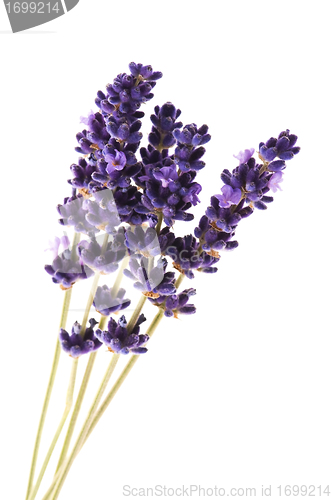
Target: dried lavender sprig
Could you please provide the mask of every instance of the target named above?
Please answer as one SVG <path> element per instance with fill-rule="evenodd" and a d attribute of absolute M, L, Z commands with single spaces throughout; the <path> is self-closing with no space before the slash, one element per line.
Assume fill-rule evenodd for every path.
<path fill-rule="evenodd" d="M 64 412 L 53 440 L 44 461 L 36 484 L 30 496 L 27 496 L 28 500 L 33 500 L 36 495 L 48 464 L 50 458 L 63 427 L 70 412 L 72 404 L 72 397 L 71 399 L 70 408 L 68 405 Z M 93 281 L 85 311 L 80 331 L 80 335 L 84 337 L 87 321 L 98 283 L 100 273 L 96 273 L 95 277 Z M 58 465 L 63 461 L 63 452 L 66 456 L 74 428 L 81 403 L 75 403 L 75 413 L 72 418 L 67 433 L 63 447 Z M 92 358 L 91 365 L 88 362 L 87 370 L 82 382 L 79 396 L 83 399 L 85 392 L 84 385 L 86 381 L 86 375 L 88 381 L 94 362 L 94 358 Z M 102 244 L 101 254 L 103 254 L 107 246 L 109 235 L 105 234 L 103 245 Z M 79 233 L 72 247 L 72 258 L 80 236 Z M 73 360 L 73 365 L 72 369 L 77 371 L 78 358 Z M 56 349 L 60 351 L 59 344 L 59 341 Z M 68 289 L 65 293 L 67 294 L 72 289 Z M 62 327 L 60 329 L 61 332 Z M 72 377 L 70 379 L 71 382 Z"/>
<path fill-rule="evenodd" d="M 104 413 L 117 392 L 136 363 L 140 356 L 141 355 L 132 355 L 132 356 L 119 376 L 117 380 L 106 397 L 104 401 L 96 413 L 90 425 L 84 441 L 82 446 L 83 446 Z M 162 308 L 160 309 L 155 316 L 145 334 L 148 335 L 150 339 L 164 316 Z"/>
<path fill-rule="evenodd" d="M 111 389 L 92 421 L 82 446 L 83 446 L 105 411 L 115 395 L 128 375 L 138 359 L 140 355 L 133 355 L 128 362 L 114 385 Z M 146 334 L 150 339 L 155 331 L 159 325 L 164 316 L 162 308 L 160 309 L 152 321 L 146 333 Z M 185 277 L 184 273 L 179 275 L 175 284 L 175 288 L 179 288 L 181 284 Z"/>
<path fill-rule="evenodd" d="M 34 477 L 41 439 L 45 421 L 50 400 L 58 367 L 61 350 L 60 344 L 57 337 L 56 341 L 56 345 L 51 370 L 44 400 L 41 414 L 38 426 L 31 463 L 27 490 L 26 495 L 26 500 L 28 499 L 33 487 Z M 69 289 L 64 292 L 65 293 L 61 315 L 59 328 L 65 328 L 67 321 L 69 308 L 71 299 L 72 289 Z M 80 233 L 75 233 L 72 246 L 72 253 L 74 254 L 77 245 L 80 239 Z"/>
<path fill-rule="evenodd" d="M 68 474 L 72 464 L 77 454 L 83 445 L 87 435 L 87 433 L 93 418 L 96 411 L 107 386 L 109 379 L 112 374 L 120 356 L 119 354 L 113 354 L 112 358 L 98 391 L 92 404 L 86 419 L 72 451 L 67 461 L 63 464 L 53 493 L 52 500 L 56 500 L 60 493 L 63 484 Z M 147 298 L 142 295 L 132 315 L 127 327 L 128 332 L 131 333 L 131 331 L 135 325 Z M 50 488 L 54 488 L 52 484 Z M 45 494 L 48 495 L 49 491 Z"/>
<path fill-rule="evenodd" d="M 97 353 L 97 351 L 90 353 L 88 362 L 77 398 L 75 404 L 72 416 L 69 424 L 66 436 L 64 441 L 59 460 L 57 465 L 56 472 L 58 472 L 66 458 L 72 437 L 76 424 L 77 420 L 86 391 L 94 364 Z M 125 257 L 123 260 L 112 288 L 112 292 L 116 295 L 120 287 L 121 282 L 123 275 L 123 270 L 127 265 L 128 261 L 128 257 Z M 99 324 L 99 329 L 104 329 L 107 318 L 106 316 L 101 316 Z"/>
<path fill-rule="evenodd" d="M 110 403 L 135 364 L 140 355 L 132 355 L 131 357 L 113 386 L 100 407 L 95 413 L 89 427 L 84 430 L 84 438 L 79 450 L 78 448 L 73 459 L 74 460 L 97 424 Z M 58 486 L 57 482 L 59 481 L 60 475 L 64 473 L 64 468 L 68 466 L 64 463 L 61 469 L 59 470 L 46 494 L 44 496 L 42 500 L 48 500 L 51 498 L 54 500 L 58 497 L 51 495 L 57 485 Z M 163 313 L 160 309 L 152 321 L 146 333 L 151 338 L 163 317 Z M 81 432 L 83 432 L 83 428 Z"/>

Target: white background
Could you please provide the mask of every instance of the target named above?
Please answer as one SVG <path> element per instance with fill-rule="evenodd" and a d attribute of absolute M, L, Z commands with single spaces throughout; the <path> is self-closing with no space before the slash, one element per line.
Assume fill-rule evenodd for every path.
<path fill-rule="evenodd" d="M 70 164 L 77 161 L 75 134 L 80 128 L 79 117 L 94 109 L 95 94 L 133 61 L 150 64 L 165 75 L 155 88 L 155 99 L 146 106 L 147 118 L 155 105 L 169 100 L 182 110 L 183 123 L 208 123 L 213 139 L 207 146 L 205 170 L 199 176 L 204 189 L 195 213 L 198 219 L 203 213 L 211 195 L 219 192 L 221 170 L 237 166 L 232 155 L 245 148 L 252 147 L 287 128 L 299 136 L 300 154 L 288 164 L 282 192 L 278 192 L 272 205 L 242 222 L 237 230 L 238 250 L 223 255 L 216 276 L 203 275 L 184 286 L 197 286 L 197 315 L 179 320 L 165 319 L 150 345 L 149 353 L 139 361 L 73 467 L 60 496 L 61 500 L 121 499 L 123 485 L 146 488 L 159 484 L 171 487 L 194 484 L 209 487 L 257 487 L 272 485 L 276 499 L 278 484 L 332 485 L 331 324 L 331 141 L 330 2 L 264 1 L 182 1 L 155 2 L 82 0 L 73 11 L 49 24 L 12 36 L 3 4 L 0 8 L 1 77 L 0 81 L 1 201 L 1 276 L 3 297 L 1 359 L 1 499 L 24 499 L 33 442 L 53 354 L 63 294 L 44 271 L 48 239 L 61 232 L 55 208 L 71 191 L 67 182 Z M 44 454 L 63 410 L 71 359 L 63 355 L 41 450 Z M 110 357 L 101 349 L 91 386 L 95 388 Z M 88 288 L 74 288 L 72 308 L 82 308 Z M 70 321 L 80 320 L 82 312 L 71 311 Z M 144 312 L 150 319 L 156 311 L 148 304 Z M 180 225 L 180 231 L 191 231 L 195 224 Z M 43 491 L 52 477 L 53 461 Z M 79 377 L 87 360 L 81 359 Z"/>

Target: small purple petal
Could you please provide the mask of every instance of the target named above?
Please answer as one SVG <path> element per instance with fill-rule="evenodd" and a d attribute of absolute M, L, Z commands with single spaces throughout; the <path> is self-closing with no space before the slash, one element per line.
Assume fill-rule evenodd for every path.
<path fill-rule="evenodd" d="M 234 155 L 232 156 L 239 160 L 239 164 L 243 164 L 247 162 L 252 156 L 253 155 L 255 150 L 254 148 L 249 148 L 251 149 L 246 149 L 243 151 L 241 151 L 237 154 L 239 155 Z"/>

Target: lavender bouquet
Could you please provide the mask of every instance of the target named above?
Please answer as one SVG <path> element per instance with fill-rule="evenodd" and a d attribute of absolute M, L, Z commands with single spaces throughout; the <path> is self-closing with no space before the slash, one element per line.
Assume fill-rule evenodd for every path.
<path fill-rule="evenodd" d="M 34 448 L 26 499 L 35 500 L 50 459 L 67 420 L 71 414 L 52 484 L 42 498 L 46 500 L 57 499 L 72 464 L 122 384 L 140 357 L 147 352 L 150 339 L 163 318 L 177 318 L 181 315 L 197 313 L 191 300 L 197 291 L 192 287 L 181 289 L 184 278 L 194 279 L 197 272 L 215 275 L 222 251 L 234 250 L 239 244 L 234 238 L 238 223 L 253 214 L 255 208 L 264 211 L 273 200 L 272 196 L 280 187 L 287 160 L 291 160 L 301 149 L 296 146 L 297 138 L 288 129 L 258 145 L 258 159 L 254 158 L 255 148 L 246 149 L 235 156 L 240 164 L 231 171 L 225 168 L 221 174 L 222 185 L 219 193 L 214 195 L 191 235 L 175 236 L 175 221 L 191 222 L 194 218 L 191 209 L 197 205 L 202 187 L 197 178 L 204 166 L 205 145 L 211 140 L 207 125 L 183 124 L 179 119 L 181 112 L 170 102 L 155 107 L 147 147 L 139 147 L 143 136 L 140 130 L 144 114 L 140 106 L 153 98 L 152 90 L 163 73 L 141 64 L 129 63 L 130 74 L 120 73 L 104 92 L 99 91 L 95 100 L 99 110 L 82 119 L 86 128 L 77 135 L 79 160 L 70 167 L 72 178 L 68 181 L 73 191 L 57 208 L 60 215 L 60 223 L 66 230 L 63 236 L 55 238 L 50 247 L 54 257 L 45 269 L 62 291 L 64 299 L 54 357 Z M 58 365 L 61 349 L 73 360 L 65 409 L 38 474 L 36 468 L 40 442 Z M 110 362 L 75 443 L 71 446 L 74 430 L 98 351 L 104 345 L 102 356 L 110 356 Z M 81 323 L 75 322 L 68 330 L 67 321 L 73 287 L 78 281 L 91 279 L 91 288 Z M 140 297 L 129 320 L 122 312 L 132 303 L 121 283 L 123 276 L 131 279 Z M 87 353 L 89 357 L 75 403 L 73 399 L 79 358 Z M 129 355 L 129 359 L 108 393 L 104 395 L 116 365 Z M 145 329 L 146 316 L 141 312 L 147 299 L 156 307 L 156 314 Z M 100 280 L 116 272 L 116 278 L 101 286 Z M 73 231 L 72 243 L 66 234 Z"/>

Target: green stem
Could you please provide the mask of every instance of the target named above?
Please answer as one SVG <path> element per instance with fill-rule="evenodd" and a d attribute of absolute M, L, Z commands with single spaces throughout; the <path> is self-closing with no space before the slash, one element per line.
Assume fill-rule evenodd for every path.
<path fill-rule="evenodd" d="M 111 402 L 133 367 L 136 363 L 140 356 L 138 355 L 133 355 L 130 359 L 118 378 L 114 385 L 106 397 L 103 403 L 95 414 L 89 414 L 93 417 L 86 421 L 79 436 L 81 436 L 80 443 L 76 442 L 76 447 L 75 456 L 72 456 L 70 467 L 77 454 L 81 449 Z M 163 317 L 163 310 L 160 309 L 151 323 L 146 333 L 151 338 Z M 49 500 L 50 496 L 54 490 L 55 486 L 60 487 L 57 483 L 59 477 L 58 473 L 48 491 L 42 500 Z M 65 463 L 59 473 L 68 475 L 69 469 L 65 472 L 65 468 L 69 465 Z M 55 500 L 58 496 L 53 496 L 51 500 Z"/>
<path fill-rule="evenodd" d="M 51 485 L 43 497 L 42 500 L 48 500 L 50 499 L 61 473 L 64 467 L 64 465 L 63 463 L 61 467 L 59 470 L 55 475 L 53 479 L 53 481 Z"/>
<path fill-rule="evenodd" d="M 130 334 L 136 323 L 138 318 L 147 299 L 147 297 L 142 294 L 136 307 L 128 323 L 127 328 L 128 333 Z"/>
<path fill-rule="evenodd" d="M 36 466 L 40 444 L 42 434 L 49 404 L 53 388 L 58 366 L 61 350 L 59 341 L 57 337 L 55 350 L 49 379 L 43 405 L 36 436 L 30 470 L 26 496 L 26 500 L 29 498 L 33 485 Z M 65 290 L 65 292 L 59 328 L 65 328 L 67 320 L 68 314 L 72 291 L 72 289 Z M 76 238 L 76 234 L 75 234 L 73 246 L 74 246 Z"/>
<path fill-rule="evenodd" d="M 65 460 L 67 456 L 68 451 L 77 420 L 81 407 L 84 398 L 96 357 L 98 351 L 95 351 L 90 354 L 89 358 L 84 375 L 79 392 L 68 428 L 59 460 L 57 466 L 56 473 L 58 472 L 62 464 Z M 98 327 L 103 330 L 107 319 L 108 318 L 102 315 Z"/>
<path fill-rule="evenodd" d="M 72 406 L 73 398 L 73 394 L 75 385 L 77 370 L 78 362 L 78 358 L 73 361 L 71 372 L 69 384 L 67 392 L 65 408 L 63 415 L 60 422 L 50 446 L 45 458 L 35 485 L 32 491 L 29 496 L 29 500 L 34 500 L 37 494 L 40 485 L 47 467 L 50 459 L 62 430 Z"/>
<path fill-rule="evenodd" d="M 175 288 L 177 288 L 178 289 L 182 283 L 183 279 L 184 281 L 185 275 L 181 273 L 180 273 L 175 283 Z"/>
<path fill-rule="evenodd" d="M 158 214 L 158 222 L 155 228 L 155 230 L 158 236 L 160 233 L 161 227 L 163 219 L 163 214 L 164 213 L 160 212 Z"/>
<path fill-rule="evenodd" d="M 88 363 L 84 375 L 69 425 L 59 460 L 57 465 L 56 472 L 57 473 L 67 456 L 70 444 L 77 420 L 86 391 L 94 364 L 97 353 L 97 351 L 90 354 Z M 112 296 L 116 297 L 120 286 L 123 275 L 123 271 L 128 262 L 128 258 L 126 256 L 123 260 L 118 272 L 116 279 L 112 287 Z M 101 316 L 99 327 L 101 330 L 104 328 L 107 318 L 106 316 Z M 84 313 L 86 313 L 88 306 L 90 311 L 91 304 L 90 300 Z M 90 293 L 90 298 L 92 293 L 94 297 L 95 290 L 93 293 L 94 283 Z M 104 246 L 108 241 L 108 236 L 104 241 Z M 87 322 L 88 314 L 85 314 Z"/>
<path fill-rule="evenodd" d="M 51 492 L 55 489 L 53 493 L 52 500 L 55 500 L 59 494 L 66 477 L 77 454 L 85 442 L 90 425 L 106 387 L 110 377 L 113 372 L 116 362 L 118 361 L 119 355 L 114 354 L 110 364 L 94 401 L 78 438 L 74 446 L 74 448 L 70 456 L 67 461 L 63 463 L 59 471 L 59 475 L 57 479 L 54 478 L 53 482 L 43 499 L 49 498 Z M 145 303 L 146 297 L 142 295 L 127 325 L 127 331 L 130 333 L 134 327 Z M 56 482 L 56 487 L 54 486 Z"/>
<path fill-rule="evenodd" d="M 110 403 L 132 369 L 140 357 L 140 355 L 133 355 L 128 362 L 102 404 L 95 415 L 91 423 L 87 434 L 84 443 L 90 435 L 100 419 L 106 410 Z M 152 321 L 146 333 L 150 339 L 161 321 L 164 315 L 164 311 L 160 309 Z"/>
<path fill-rule="evenodd" d="M 98 391 L 93 402 L 91 406 L 87 417 L 84 423 L 81 431 L 78 437 L 71 453 L 68 459 L 65 463 L 60 473 L 59 477 L 52 495 L 52 500 L 56 500 L 58 497 L 64 482 L 68 474 L 72 464 L 78 452 L 82 446 L 85 440 L 87 432 L 91 423 L 94 414 L 99 404 L 103 394 L 106 388 L 110 378 L 114 370 L 120 356 L 119 354 L 113 354 L 112 358 Z"/>
<path fill-rule="evenodd" d="M 83 337 L 85 333 L 87 323 L 90 312 L 95 296 L 98 285 L 100 274 L 99 272 L 96 272 L 93 281 L 90 291 L 89 297 L 86 306 L 82 322 L 81 327 L 80 335 Z M 106 233 L 104 237 L 104 239 L 101 251 L 102 256 L 105 252 L 107 247 L 109 235 Z"/>
<path fill-rule="evenodd" d="M 62 464 L 65 460 L 67 455 L 71 440 L 75 427 L 78 416 L 90 377 L 94 364 L 97 353 L 97 351 L 95 351 L 90 354 L 89 358 L 84 375 L 79 392 L 72 415 L 70 421 L 67 432 L 61 452 L 59 460 L 57 466 L 56 471 L 57 473 Z"/>
<path fill-rule="evenodd" d="M 123 272 L 124 270 L 127 266 L 129 261 L 129 257 L 124 257 L 122 261 L 122 263 L 118 271 L 118 273 L 115 281 L 112 287 L 111 292 L 112 297 L 114 298 L 116 297 L 119 290 L 120 286 L 123 276 Z"/>

